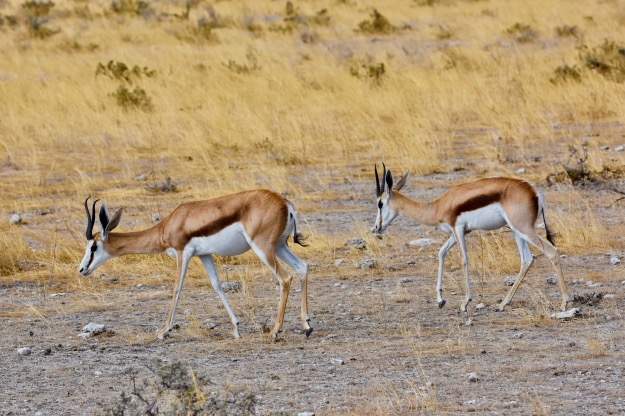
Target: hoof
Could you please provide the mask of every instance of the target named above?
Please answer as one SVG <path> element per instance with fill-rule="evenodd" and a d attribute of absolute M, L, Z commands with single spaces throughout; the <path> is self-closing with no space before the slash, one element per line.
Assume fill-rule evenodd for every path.
<path fill-rule="evenodd" d="M 446 303 L 446 300 L 442 299 L 444 300 L 440 300 L 442 301 L 438 302 L 438 305 L 439 309 L 443 308 Z"/>
<path fill-rule="evenodd" d="M 313 328 L 311 327 L 309 328 L 305 331 L 305 334 L 307 338 L 311 335 L 312 331 L 313 333 Z"/>

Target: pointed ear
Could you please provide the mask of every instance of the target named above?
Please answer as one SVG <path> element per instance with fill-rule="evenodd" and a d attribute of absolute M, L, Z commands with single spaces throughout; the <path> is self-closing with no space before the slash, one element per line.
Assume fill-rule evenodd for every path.
<path fill-rule="evenodd" d="M 400 180 L 398 182 L 395 187 L 395 190 L 400 191 L 406 183 L 409 175 L 409 171 L 407 169 L 404 174 Z"/>
<path fill-rule="evenodd" d="M 381 192 L 380 183 L 377 169 L 377 165 L 374 165 L 375 176 L 376 180 L 376 197 L 380 198 Z"/>
<path fill-rule="evenodd" d="M 386 183 L 388 187 L 388 191 L 389 197 L 392 196 L 392 191 L 391 193 L 393 183 L 393 179 L 392 174 L 390 169 L 386 171 Z"/>
<path fill-rule="evenodd" d="M 108 224 L 106 228 L 107 235 L 109 231 L 111 231 L 117 227 L 120 221 L 123 209 L 124 208 L 119 208 L 115 213 L 112 218 Z"/>
<path fill-rule="evenodd" d="M 109 223 L 109 216 L 105 204 L 102 204 L 99 213 L 100 229 L 102 237 L 105 241 L 106 238 L 106 230 Z"/>

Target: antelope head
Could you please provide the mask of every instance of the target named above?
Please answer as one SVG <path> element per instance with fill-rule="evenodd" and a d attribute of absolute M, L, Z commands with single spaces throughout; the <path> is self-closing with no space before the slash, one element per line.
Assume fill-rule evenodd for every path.
<path fill-rule="evenodd" d="M 387 227 L 395 218 L 399 213 L 395 206 L 393 198 L 393 192 L 401 190 L 407 181 L 408 175 L 408 171 L 406 171 L 393 190 L 393 177 L 391 171 L 386 169 L 386 168 L 383 162 L 383 167 L 382 182 L 380 182 L 376 164 L 374 167 L 376 182 L 376 191 L 377 213 L 375 224 L 371 231 L 379 235 L 384 232 Z"/>
<path fill-rule="evenodd" d="M 110 231 L 114 229 L 119 223 L 122 211 L 121 207 L 113 216 L 110 220 L 108 212 L 104 204 L 101 205 L 99 215 L 100 228 L 101 232 L 93 234 L 93 229 L 95 222 L 96 204 L 99 200 L 93 202 L 91 214 L 88 207 L 88 201 L 90 196 L 84 202 L 87 219 L 87 224 L 86 233 L 87 243 L 85 255 L 80 264 L 78 270 L 83 276 L 87 276 L 107 260 L 112 257 L 106 250 L 106 244 Z"/>

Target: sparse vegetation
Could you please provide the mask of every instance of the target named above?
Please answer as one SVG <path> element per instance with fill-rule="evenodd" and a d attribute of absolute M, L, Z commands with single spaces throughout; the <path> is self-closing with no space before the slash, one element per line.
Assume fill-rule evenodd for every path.
<path fill-rule="evenodd" d="M 0 0 L 0 175 L 0 247 L 0 315 L 10 330 L 1 338 L 3 379 L 2 412 L 13 414 L 91 414 L 120 406 L 130 415 L 132 406 L 143 415 L 156 398 L 160 414 L 176 404 L 192 413 L 213 400 L 229 408 L 253 394 L 257 414 L 316 412 L 320 414 L 574 414 L 588 408 L 599 414 L 622 414 L 622 377 L 614 369 L 622 354 L 613 346 L 625 344 L 619 305 L 624 296 L 625 230 L 621 217 L 625 158 L 622 115 L 624 107 L 622 16 L 614 2 L 426 0 L 366 4 L 352 0 L 290 1 L 53 1 Z M 153 341 L 169 304 L 176 262 L 166 255 L 124 257 L 83 278 L 75 270 L 85 251 L 85 197 L 100 198 L 110 210 L 125 208 L 119 232 L 150 228 L 180 204 L 260 187 L 275 190 L 293 202 L 310 247 L 292 247 L 309 264 L 312 335 L 306 340 L 299 318 L 300 286 L 294 276 L 281 340 L 273 344 L 262 330 L 274 321 L 278 299 L 275 280 L 254 253 L 229 259 L 214 258 L 221 281 L 241 282 L 242 290 L 226 293 L 240 320 L 242 339 L 233 340 L 229 321 L 199 260 L 191 261 L 170 339 Z M 555 232 L 570 296 L 583 313 L 567 322 L 548 318 L 558 307 L 558 287 L 550 283 L 550 262 L 540 254 L 506 313 L 492 310 L 505 292 L 504 281 L 521 267 L 510 231 L 471 233 L 467 244 L 474 297 L 468 316 L 456 313 L 465 291 L 458 247 L 449 252 L 444 269 L 445 308 L 439 310 L 435 301 L 436 261 L 444 236 L 434 228 L 399 219 L 381 240 L 369 232 L 376 217 L 373 164 L 383 162 L 397 175 L 410 168 L 406 195 L 430 201 L 454 184 L 492 175 L 527 178 L 545 193 L 548 227 Z M 198 388 L 162 384 L 168 376 L 152 365 L 154 357 L 184 362 L 175 378 L 187 380 L 192 367 Z M 90 321 L 112 327 L 106 335 L 84 339 L 76 335 Z M 362 250 L 344 246 L 354 236 L 367 242 Z M 408 241 L 431 238 L 431 245 L 409 247 Z M 22 346 L 33 350 L 29 357 L 15 353 Z M 575 396 L 557 386 L 576 386 Z M 12 214 L 20 214 L 22 221 L 9 225 Z M 599 303 L 590 293 L 604 293 Z M 475 371 L 480 381 L 466 380 Z"/>

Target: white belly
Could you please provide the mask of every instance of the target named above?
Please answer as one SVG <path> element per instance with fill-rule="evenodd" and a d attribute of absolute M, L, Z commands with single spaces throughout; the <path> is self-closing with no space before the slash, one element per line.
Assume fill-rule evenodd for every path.
<path fill-rule="evenodd" d="M 464 226 L 465 231 L 478 230 L 494 230 L 503 227 L 507 223 L 505 219 L 503 210 L 500 204 L 497 203 L 475 210 L 463 213 L 456 218 L 456 226 Z"/>
<path fill-rule="evenodd" d="M 215 234 L 207 237 L 195 237 L 191 239 L 184 250 L 191 250 L 194 256 L 198 256 L 212 254 L 227 256 L 232 256 L 242 254 L 251 248 L 247 241 L 243 227 L 241 223 L 234 223 Z"/>

